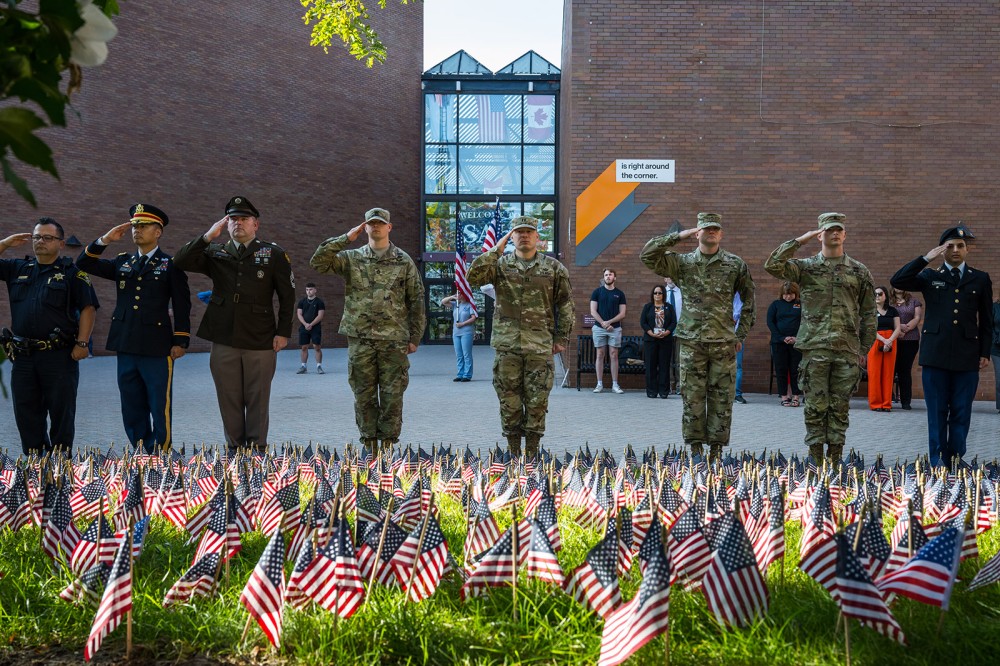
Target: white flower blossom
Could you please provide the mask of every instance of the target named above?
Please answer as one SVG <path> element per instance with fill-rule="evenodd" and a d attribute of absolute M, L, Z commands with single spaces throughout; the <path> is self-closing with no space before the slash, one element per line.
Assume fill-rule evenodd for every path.
<path fill-rule="evenodd" d="M 85 23 L 74 34 L 71 39 L 71 62 L 81 66 L 94 67 L 103 64 L 108 55 L 107 43 L 117 35 L 117 28 L 98 6 L 92 5 L 92 0 L 80 0 L 81 10 L 81 16 Z"/>

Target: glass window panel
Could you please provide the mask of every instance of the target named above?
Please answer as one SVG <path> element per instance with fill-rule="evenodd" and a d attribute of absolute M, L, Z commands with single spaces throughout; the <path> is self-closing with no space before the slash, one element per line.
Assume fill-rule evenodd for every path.
<path fill-rule="evenodd" d="M 495 202 L 460 202 L 459 207 L 459 215 L 466 242 L 467 256 L 469 263 L 477 256 L 481 250 L 489 224 L 493 217 L 496 206 Z M 521 204 L 501 201 L 500 204 L 501 218 L 500 233 L 497 239 L 504 234 L 509 227 L 510 220 L 520 214 Z"/>
<path fill-rule="evenodd" d="M 426 202 L 425 217 L 425 252 L 441 252 L 454 251 L 455 245 L 455 204 L 451 202 Z"/>
<path fill-rule="evenodd" d="M 453 94 L 425 94 L 425 143 L 455 142 L 457 97 Z"/>
<path fill-rule="evenodd" d="M 526 95 L 525 102 L 524 143 L 543 143 L 554 144 L 556 133 L 555 110 L 555 95 Z"/>
<path fill-rule="evenodd" d="M 524 150 L 524 194 L 546 194 L 551 195 L 555 193 L 555 145 L 525 145 Z"/>
<path fill-rule="evenodd" d="M 424 265 L 424 274 L 426 279 L 444 279 L 453 280 L 454 276 L 453 270 L 455 264 L 451 262 L 426 262 Z"/>
<path fill-rule="evenodd" d="M 459 194 L 520 194 L 521 180 L 520 146 L 496 146 L 471 145 L 459 147 Z"/>
<path fill-rule="evenodd" d="M 429 301 L 427 314 L 428 326 L 428 336 L 430 341 L 451 340 L 452 315 L 450 310 L 440 305 L 442 299 L 454 293 L 453 283 L 444 284 L 429 284 L 426 288 Z"/>
<path fill-rule="evenodd" d="M 522 135 L 522 95 L 484 95 L 462 94 L 458 100 L 459 143 L 520 143 Z"/>
<path fill-rule="evenodd" d="M 456 146 L 439 145 L 425 145 L 425 194 L 456 194 L 457 180 Z"/>
<path fill-rule="evenodd" d="M 553 202 L 524 202 L 524 215 L 530 216 L 539 219 L 539 233 L 541 248 L 544 252 L 554 252 L 554 215 L 555 207 Z"/>

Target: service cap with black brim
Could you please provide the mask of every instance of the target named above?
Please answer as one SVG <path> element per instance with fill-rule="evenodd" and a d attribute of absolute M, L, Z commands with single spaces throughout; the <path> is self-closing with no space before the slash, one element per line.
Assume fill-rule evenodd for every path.
<path fill-rule="evenodd" d="M 248 216 L 258 218 L 260 217 L 259 212 L 246 197 L 239 196 L 235 196 L 226 204 L 226 216 Z"/>
<path fill-rule="evenodd" d="M 137 203 L 129 209 L 130 221 L 133 226 L 153 224 L 159 224 L 163 229 L 168 223 L 168 217 L 164 211 L 152 205 L 148 204 Z"/>
<path fill-rule="evenodd" d="M 944 245 L 948 240 L 959 239 L 969 241 L 974 240 L 975 236 L 970 229 L 960 223 L 958 225 L 947 229 L 941 234 L 939 241 L 939 245 Z"/>

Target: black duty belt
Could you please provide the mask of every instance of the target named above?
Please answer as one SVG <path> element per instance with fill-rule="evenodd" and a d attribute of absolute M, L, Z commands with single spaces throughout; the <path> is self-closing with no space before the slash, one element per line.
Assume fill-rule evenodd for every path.
<path fill-rule="evenodd" d="M 61 349 L 69 346 L 69 342 L 61 338 L 57 338 L 48 340 L 44 340 L 27 338 L 15 335 L 12 339 L 12 343 L 15 348 L 22 352 L 43 351 Z"/>

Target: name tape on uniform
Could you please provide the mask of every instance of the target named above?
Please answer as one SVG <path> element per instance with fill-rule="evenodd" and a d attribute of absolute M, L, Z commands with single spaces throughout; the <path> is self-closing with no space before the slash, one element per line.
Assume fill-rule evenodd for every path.
<path fill-rule="evenodd" d="M 674 160 L 616 159 L 616 182 L 675 182 L 674 173 Z"/>

